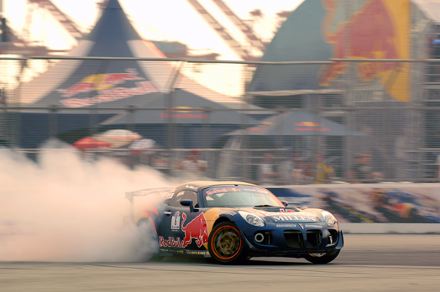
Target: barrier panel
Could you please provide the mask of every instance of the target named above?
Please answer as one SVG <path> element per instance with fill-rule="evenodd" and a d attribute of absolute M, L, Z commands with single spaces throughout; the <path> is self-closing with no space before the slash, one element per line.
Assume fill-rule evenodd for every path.
<path fill-rule="evenodd" d="M 440 233 L 440 184 L 387 183 L 379 183 L 377 184 L 336 184 L 314 185 L 278 186 L 267 186 L 270 190 L 282 200 L 304 207 L 312 207 L 325 209 L 333 213 L 346 231 L 357 233 L 387 233 L 391 232 L 402 233 Z"/>

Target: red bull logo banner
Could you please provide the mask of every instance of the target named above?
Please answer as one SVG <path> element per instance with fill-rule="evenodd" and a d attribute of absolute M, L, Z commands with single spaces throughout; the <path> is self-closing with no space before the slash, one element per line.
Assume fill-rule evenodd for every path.
<path fill-rule="evenodd" d="M 171 119 L 169 118 L 178 119 L 190 119 L 201 120 L 205 120 L 209 118 L 209 116 L 207 112 L 203 110 L 185 106 L 178 106 L 171 109 L 164 110 L 160 115 L 162 119 Z"/>
<path fill-rule="evenodd" d="M 303 121 L 301 122 L 296 122 L 294 125 L 294 127 L 295 131 L 304 132 L 314 132 L 325 133 L 330 132 L 330 129 L 329 128 L 324 126 L 320 123 L 319 122 L 307 121 Z"/>
<path fill-rule="evenodd" d="M 126 72 L 98 74 L 92 74 L 85 77 L 76 83 L 67 88 L 58 90 L 61 94 L 62 99 L 61 102 L 63 106 L 75 108 L 90 106 L 96 104 L 115 101 L 128 98 L 133 96 L 142 95 L 158 91 L 154 85 L 151 82 L 140 77 L 135 69 L 127 69 Z"/>
<path fill-rule="evenodd" d="M 351 1 L 330 0 L 322 0 L 326 13 L 322 24 L 325 41 L 332 46 L 333 58 L 366 59 L 410 59 L 410 0 L 375 0 Z M 410 69 L 408 63 L 394 62 L 362 62 L 355 63 L 358 80 L 366 82 L 378 81 L 389 96 L 398 101 L 405 102 L 410 101 Z M 350 64 L 346 62 L 336 62 L 322 69 L 320 81 L 322 86 L 328 86 L 334 81 L 348 72 Z"/>

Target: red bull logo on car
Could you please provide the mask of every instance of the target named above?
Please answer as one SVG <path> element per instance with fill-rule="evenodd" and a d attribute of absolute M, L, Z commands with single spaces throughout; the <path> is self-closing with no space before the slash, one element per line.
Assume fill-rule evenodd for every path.
<path fill-rule="evenodd" d="M 83 107 L 105 102 L 109 102 L 130 97 L 132 96 L 145 94 L 158 91 L 151 82 L 140 77 L 135 69 L 127 69 L 126 72 L 120 72 L 100 74 L 92 74 L 85 77 L 78 82 L 67 88 L 59 90 L 62 98 L 61 103 L 67 107 Z M 96 92 L 96 95 L 89 97 L 78 97 L 80 94 Z M 129 81 L 134 81 L 134 86 L 128 87 L 124 87 L 120 86 Z"/>
<path fill-rule="evenodd" d="M 409 0 L 368 0 L 352 3 L 352 14 L 346 17 L 348 7 L 344 1 L 332 0 L 322 0 L 326 11 L 326 15 L 323 21 L 324 39 L 332 46 L 333 58 L 342 59 L 404 59 L 409 58 L 409 37 L 410 29 Z M 361 62 L 356 65 L 357 76 L 360 81 L 369 81 L 378 80 L 382 85 L 387 93 L 393 98 L 400 101 L 409 101 L 409 64 L 393 62 Z M 347 73 L 350 66 L 349 62 L 335 62 L 323 69 L 320 80 L 321 85 L 328 86 L 339 77 Z"/>
<path fill-rule="evenodd" d="M 183 241 L 185 247 L 192 243 L 193 238 L 198 248 L 204 246 L 202 245 L 208 242 L 207 223 L 203 213 L 201 213 L 195 217 L 195 218 L 185 225 L 184 224 L 187 218 L 186 214 L 182 212 L 182 228 L 181 228 L 185 235 Z"/>
<path fill-rule="evenodd" d="M 176 237 L 168 237 L 167 239 L 161 236 L 159 238 L 159 246 L 162 247 L 181 248 L 185 248 L 191 244 L 194 241 L 198 248 L 200 248 L 208 242 L 208 235 L 207 222 L 205 218 L 204 213 L 199 214 L 189 222 L 185 224 L 187 217 L 186 213 L 182 213 L 181 216 L 182 220 L 181 225 L 181 230 L 184 234 L 183 239 Z M 173 225 L 173 221 L 171 224 Z"/>

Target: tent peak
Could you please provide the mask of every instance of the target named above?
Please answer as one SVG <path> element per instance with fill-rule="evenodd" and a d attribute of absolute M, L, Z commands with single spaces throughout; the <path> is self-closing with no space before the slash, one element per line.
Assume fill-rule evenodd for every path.
<path fill-rule="evenodd" d="M 118 0 L 106 0 L 106 2 L 104 4 L 104 10 L 109 9 L 122 9 L 122 8 Z"/>
<path fill-rule="evenodd" d="M 114 53 L 110 54 L 105 54 L 105 51 L 109 50 L 116 42 L 126 42 L 132 40 L 140 40 L 142 39 L 132 25 L 125 13 L 118 0 L 107 0 L 102 11 L 102 13 L 95 26 L 88 36 L 87 39 L 98 44 L 101 49 L 101 55 L 106 56 L 116 56 Z"/>

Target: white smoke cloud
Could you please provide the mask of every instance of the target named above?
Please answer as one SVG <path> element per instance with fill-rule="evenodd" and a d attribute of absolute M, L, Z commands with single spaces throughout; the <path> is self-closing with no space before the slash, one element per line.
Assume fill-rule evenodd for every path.
<path fill-rule="evenodd" d="M 152 247 L 152 242 L 132 224 L 129 224 L 130 206 L 125 196 L 125 192 L 143 188 L 162 187 L 171 187 L 169 180 L 153 169 L 143 168 L 132 170 L 115 161 L 104 159 L 92 162 L 82 159 L 81 154 L 67 146 L 60 147 L 60 143 L 52 141 L 42 148 L 37 163 L 12 150 L 0 149 L 0 164 L 2 169 L 0 173 L 0 261 L 133 261 L 142 260 Z M 152 201 L 141 208 L 155 208 L 157 203 Z"/>

